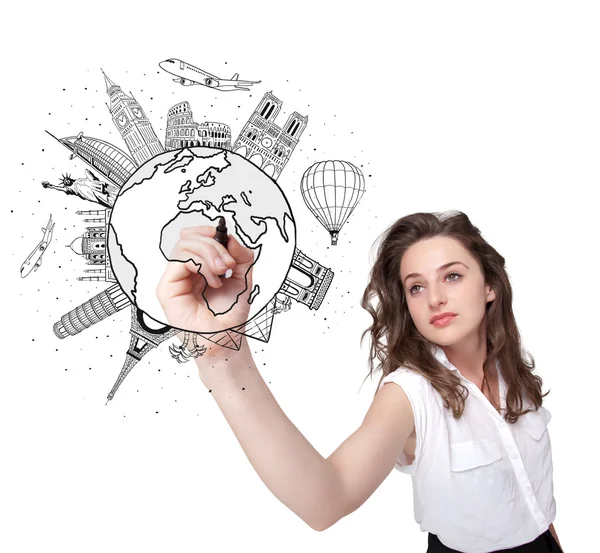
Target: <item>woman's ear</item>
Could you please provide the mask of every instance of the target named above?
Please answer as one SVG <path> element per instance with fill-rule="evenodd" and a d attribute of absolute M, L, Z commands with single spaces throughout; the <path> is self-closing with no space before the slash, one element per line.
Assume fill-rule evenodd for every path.
<path fill-rule="evenodd" d="M 486 285 L 486 303 L 492 301 L 496 299 L 496 295 L 494 289 L 490 287 L 492 286 Z"/>

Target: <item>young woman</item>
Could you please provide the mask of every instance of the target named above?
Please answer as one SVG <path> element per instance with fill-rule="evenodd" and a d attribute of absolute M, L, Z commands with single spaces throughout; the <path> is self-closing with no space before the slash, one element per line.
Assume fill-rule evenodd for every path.
<path fill-rule="evenodd" d="M 534 360 L 525 360 L 512 308 L 512 292 L 503 257 L 485 241 L 478 230 L 462 212 L 412 214 L 396 221 L 383 235 L 361 304 L 372 316 L 373 322 L 363 335 L 370 331 L 370 376 L 376 359 L 383 373 L 375 397 L 360 427 L 327 458 L 320 455 L 285 415 L 257 370 L 245 337 L 238 352 L 209 345 L 206 354 L 196 359 L 201 379 L 218 404 L 253 467 L 273 494 L 315 530 L 322 531 L 357 509 L 372 495 L 394 467 L 412 476 L 416 520 L 428 535 L 428 552 L 484 553 L 493 551 L 562 552 L 552 524 L 557 509 L 553 495 L 553 469 L 548 425 L 551 415 L 542 405 L 541 378 L 533 374 Z M 214 240 L 215 228 L 197 227 L 184 231 L 172 257 L 187 263 L 170 262 L 156 291 L 169 323 L 178 328 L 197 329 L 214 319 L 203 298 L 237 294 L 243 281 L 250 291 L 253 254 L 230 235 L 226 249 Z M 244 323 L 250 307 L 240 300 L 228 314 L 228 328 Z M 234 272 L 229 279 L 218 279 L 227 267 Z"/>

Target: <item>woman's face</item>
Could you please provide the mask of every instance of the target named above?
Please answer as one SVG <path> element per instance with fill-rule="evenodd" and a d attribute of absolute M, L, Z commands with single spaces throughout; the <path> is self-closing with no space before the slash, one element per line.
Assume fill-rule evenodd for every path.
<path fill-rule="evenodd" d="M 449 346 L 457 344 L 467 338 L 479 335 L 487 303 L 495 299 L 495 293 L 484 281 L 483 273 L 477 261 L 457 239 L 442 236 L 426 239 L 412 245 L 405 253 L 401 261 L 400 276 L 405 293 L 410 314 L 417 329 L 425 339 L 440 346 Z M 446 312 L 455 313 L 448 324 L 441 326 L 433 325 L 430 318 Z"/>

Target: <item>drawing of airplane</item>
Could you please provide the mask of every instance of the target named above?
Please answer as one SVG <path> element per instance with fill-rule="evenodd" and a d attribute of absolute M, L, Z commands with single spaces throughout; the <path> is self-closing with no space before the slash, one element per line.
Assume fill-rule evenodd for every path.
<path fill-rule="evenodd" d="M 45 233 L 41 241 L 31 253 L 22 265 L 20 269 L 21 277 L 24 278 L 29 275 L 32 271 L 36 271 L 42 265 L 42 257 L 52 239 L 53 229 L 55 224 L 52 220 L 52 214 L 46 227 L 41 229 Z"/>
<path fill-rule="evenodd" d="M 247 87 L 262 81 L 252 81 L 238 80 L 239 73 L 234 74 L 231 80 L 222 79 L 200 69 L 179 59 L 171 58 L 158 63 L 160 67 L 167 72 L 178 77 L 172 80 L 184 86 L 201 85 L 223 91 L 244 90 L 249 91 Z"/>

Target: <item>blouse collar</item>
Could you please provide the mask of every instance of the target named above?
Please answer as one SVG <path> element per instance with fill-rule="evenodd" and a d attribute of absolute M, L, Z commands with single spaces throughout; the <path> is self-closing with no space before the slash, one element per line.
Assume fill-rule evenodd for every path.
<path fill-rule="evenodd" d="M 457 368 L 448 360 L 447 356 L 442 348 L 434 343 L 430 343 L 430 350 L 438 362 L 439 362 L 448 369 L 452 371 L 457 371 Z M 499 363 L 496 359 L 496 368 L 499 369 Z"/>

